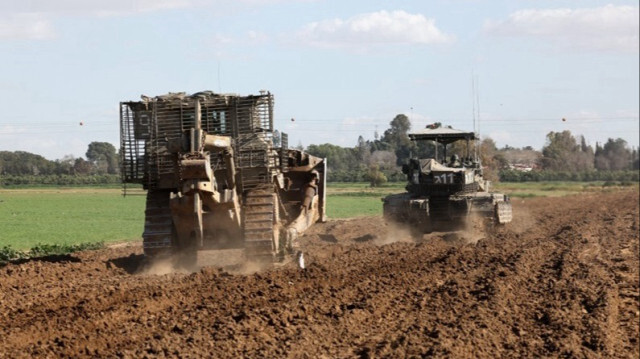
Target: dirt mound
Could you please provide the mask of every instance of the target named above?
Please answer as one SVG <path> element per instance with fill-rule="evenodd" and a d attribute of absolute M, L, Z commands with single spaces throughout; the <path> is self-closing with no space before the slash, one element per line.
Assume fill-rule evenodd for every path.
<path fill-rule="evenodd" d="M 638 191 L 548 199 L 514 200 L 514 224 L 480 235 L 477 244 L 449 240 L 448 234 L 431 234 L 416 242 L 401 229 L 386 225 L 379 216 L 331 222 L 314 227 L 303 239 L 309 269 L 299 272 L 293 263 L 252 274 L 231 274 L 228 269 L 205 267 L 194 273 L 149 274 L 139 270 L 143 258 L 138 244 L 0 267 L 0 357 L 69 356 L 315 357 L 393 357 L 418 356 L 483 357 L 639 357 L 639 278 Z"/>

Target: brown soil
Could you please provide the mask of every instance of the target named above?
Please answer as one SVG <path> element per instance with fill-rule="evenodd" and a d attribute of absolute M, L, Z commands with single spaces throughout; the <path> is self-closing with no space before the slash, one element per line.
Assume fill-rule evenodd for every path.
<path fill-rule="evenodd" d="M 0 269 L 0 357 L 166 357 L 366 357 L 587 357 L 639 357 L 639 218 L 638 191 L 555 198 L 514 200 L 515 222 L 467 242 L 474 234 L 430 234 L 415 244 L 405 232 L 384 224 L 379 216 L 331 222 L 314 227 L 303 239 L 308 266 L 304 272 L 296 269 L 293 263 L 247 275 L 233 268 L 205 267 L 194 273 L 172 273 L 161 275 L 137 272 L 143 260 L 139 244 L 10 264 Z"/>

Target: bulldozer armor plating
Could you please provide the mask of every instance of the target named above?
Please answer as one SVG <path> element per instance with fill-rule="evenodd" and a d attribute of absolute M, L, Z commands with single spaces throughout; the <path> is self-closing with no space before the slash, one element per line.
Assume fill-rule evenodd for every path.
<path fill-rule="evenodd" d="M 154 97 L 142 96 L 142 101 L 120 102 L 120 115 L 122 179 L 125 186 L 129 183 L 141 184 L 147 192 L 143 238 L 144 253 L 149 256 L 178 253 L 193 261 L 198 249 L 243 247 L 248 257 L 260 260 L 274 260 L 291 253 L 298 235 L 314 223 L 325 220 L 326 161 L 301 151 L 288 148 L 288 135 L 281 134 L 279 147 L 274 146 L 273 97 L 270 93 L 261 91 L 260 95 L 215 94 L 209 90 L 193 94 L 173 93 Z M 310 182 L 314 183 L 314 193 L 305 190 Z"/>

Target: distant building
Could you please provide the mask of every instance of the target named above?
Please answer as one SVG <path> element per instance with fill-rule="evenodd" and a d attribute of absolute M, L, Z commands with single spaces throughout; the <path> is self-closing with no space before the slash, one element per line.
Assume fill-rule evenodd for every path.
<path fill-rule="evenodd" d="M 530 164 L 516 163 L 512 163 L 508 165 L 510 169 L 522 172 L 529 172 L 535 169 L 539 169 L 539 166 L 536 164 Z"/>

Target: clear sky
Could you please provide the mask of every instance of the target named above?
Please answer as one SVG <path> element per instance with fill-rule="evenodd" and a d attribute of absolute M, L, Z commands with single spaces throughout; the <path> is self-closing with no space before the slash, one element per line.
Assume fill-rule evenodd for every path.
<path fill-rule="evenodd" d="M 543 147 L 547 132 L 569 130 L 576 135 L 583 134 L 591 145 L 621 136 L 632 146 L 639 145 L 639 1 L 546 0 L 315 0 L 1 0 L 0 13 L 0 150 L 22 150 L 57 159 L 67 155 L 84 156 L 88 143 L 99 140 L 119 144 L 118 103 L 171 92 L 209 90 L 247 95 L 266 89 L 275 94 L 275 128 L 290 134 L 290 145 L 330 143 L 354 147 L 359 135 L 372 140 L 376 130 L 382 133 L 396 114 L 407 114 L 415 130 L 436 121 L 462 129 L 473 129 L 474 93 L 481 135 L 493 138 L 499 145 Z M 471 89 L 475 77 L 477 92 Z"/>

